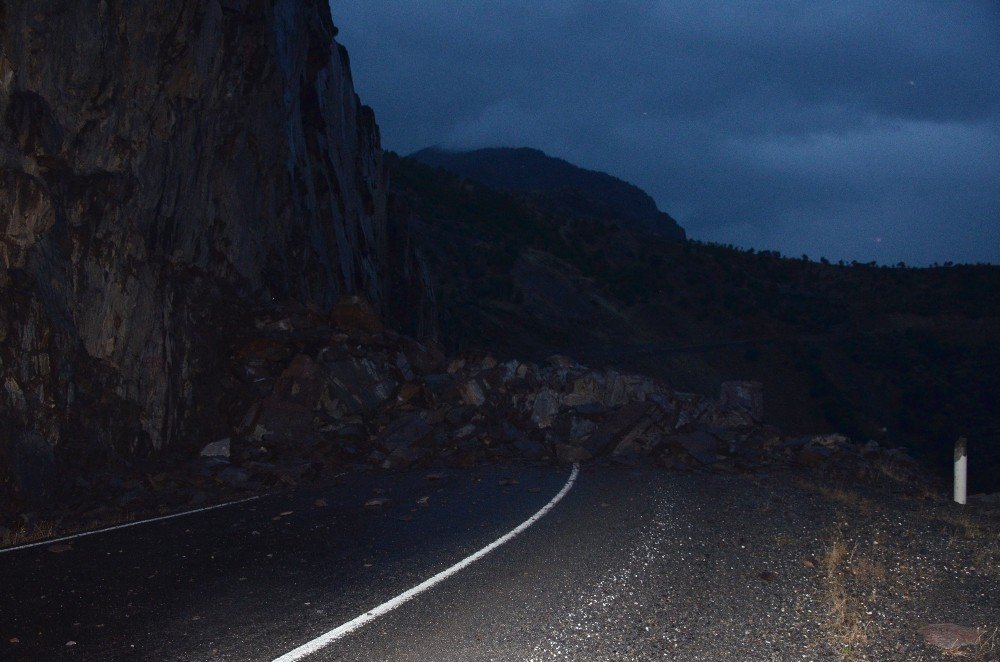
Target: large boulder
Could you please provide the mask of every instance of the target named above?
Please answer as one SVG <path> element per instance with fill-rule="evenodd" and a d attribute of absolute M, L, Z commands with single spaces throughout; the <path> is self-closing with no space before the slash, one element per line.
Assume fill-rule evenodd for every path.
<path fill-rule="evenodd" d="M 720 395 L 720 404 L 723 409 L 741 409 L 747 412 L 756 421 L 762 421 L 764 416 L 763 386 L 760 382 L 748 381 L 728 381 L 721 384 Z"/>

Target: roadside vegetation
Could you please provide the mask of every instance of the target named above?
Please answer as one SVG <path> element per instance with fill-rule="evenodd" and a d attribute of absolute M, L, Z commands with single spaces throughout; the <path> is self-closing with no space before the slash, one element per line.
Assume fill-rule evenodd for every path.
<path fill-rule="evenodd" d="M 765 383 L 767 419 L 791 432 L 837 431 L 858 439 L 905 447 L 942 473 L 948 470 L 952 443 L 961 435 L 970 439 L 970 478 L 972 491 L 1000 490 L 1000 438 L 995 423 L 1000 400 L 1000 266 L 944 264 L 925 269 L 808 259 L 694 241 L 671 242 L 601 216 L 570 215 L 546 194 L 513 196 L 393 154 L 388 159 L 396 192 L 417 218 L 416 244 L 427 260 L 441 310 L 441 336 L 450 349 L 481 349 L 539 359 L 557 349 L 591 365 L 612 364 L 665 379 L 681 390 L 711 394 L 727 378 L 756 379 Z M 750 339 L 741 347 L 686 353 L 668 351 L 673 345 Z M 525 269 L 527 255 L 551 255 L 544 271 Z M 557 299 L 569 313 L 550 305 L 553 281 L 561 287 Z"/>

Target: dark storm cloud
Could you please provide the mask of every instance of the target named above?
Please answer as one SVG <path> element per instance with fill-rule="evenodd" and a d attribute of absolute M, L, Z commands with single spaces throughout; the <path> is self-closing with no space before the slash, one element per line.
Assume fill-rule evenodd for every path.
<path fill-rule="evenodd" d="M 803 1 L 799 2 L 626 2 L 557 0 L 334 0 L 331 7 L 351 56 L 358 90 L 377 113 L 386 147 L 404 153 L 437 143 L 456 147 L 533 146 L 587 167 L 603 170 L 642 186 L 696 238 L 810 256 L 923 264 L 937 260 L 1000 262 L 1000 10 L 994 2 Z"/>

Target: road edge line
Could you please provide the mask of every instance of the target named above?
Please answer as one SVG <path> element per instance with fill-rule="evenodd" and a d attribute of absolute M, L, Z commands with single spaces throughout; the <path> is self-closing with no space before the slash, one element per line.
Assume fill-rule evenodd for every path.
<path fill-rule="evenodd" d="M 149 523 L 171 519 L 230 506 L 259 499 L 264 495 L 257 495 L 243 499 L 182 512 L 171 514 L 143 520 L 134 521 L 90 531 L 81 532 L 76 534 L 10 547 L 0 549 L 0 554 L 22 550 L 45 545 L 50 545 L 65 541 L 131 527 Z"/>
<path fill-rule="evenodd" d="M 423 582 L 340 626 L 310 641 L 275 659 L 273 662 L 295 662 L 321 650 L 337 640 L 360 628 L 379 617 L 388 613 L 484 557 L 494 550 L 520 535 L 554 508 L 566 495 L 572 487 L 579 474 L 579 464 L 574 464 L 568 480 L 561 490 L 541 509 L 513 530 L 483 548 Z"/>

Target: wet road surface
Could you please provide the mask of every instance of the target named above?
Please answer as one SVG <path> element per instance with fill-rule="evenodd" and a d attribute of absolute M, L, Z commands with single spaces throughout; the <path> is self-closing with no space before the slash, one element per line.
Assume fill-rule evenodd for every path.
<path fill-rule="evenodd" d="M 428 473 L 348 476 L 322 490 L 271 496 L 247 503 L 73 540 L 70 550 L 53 553 L 47 545 L 0 555 L 0 660 L 273 660 L 427 580 L 507 533 L 543 508 L 567 483 L 569 468 L 521 468 L 448 471 L 443 479 L 427 480 Z M 756 487 L 743 478 L 606 468 L 585 469 L 562 501 L 524 533 L 459 573 L 307 658 L 311 660 L 665 659 L 793 659 L 823 657 L 822 635 L 817 631 L 815 580 L 801 565 L 802 554 L 818 553 L 817 524 L 826 515 L 807 500 Z M 799 541 L 784 548 L 773 543 L 777 536 Z M 389 500 L 383 507 L 365 507 L 372 498 Z"/>

